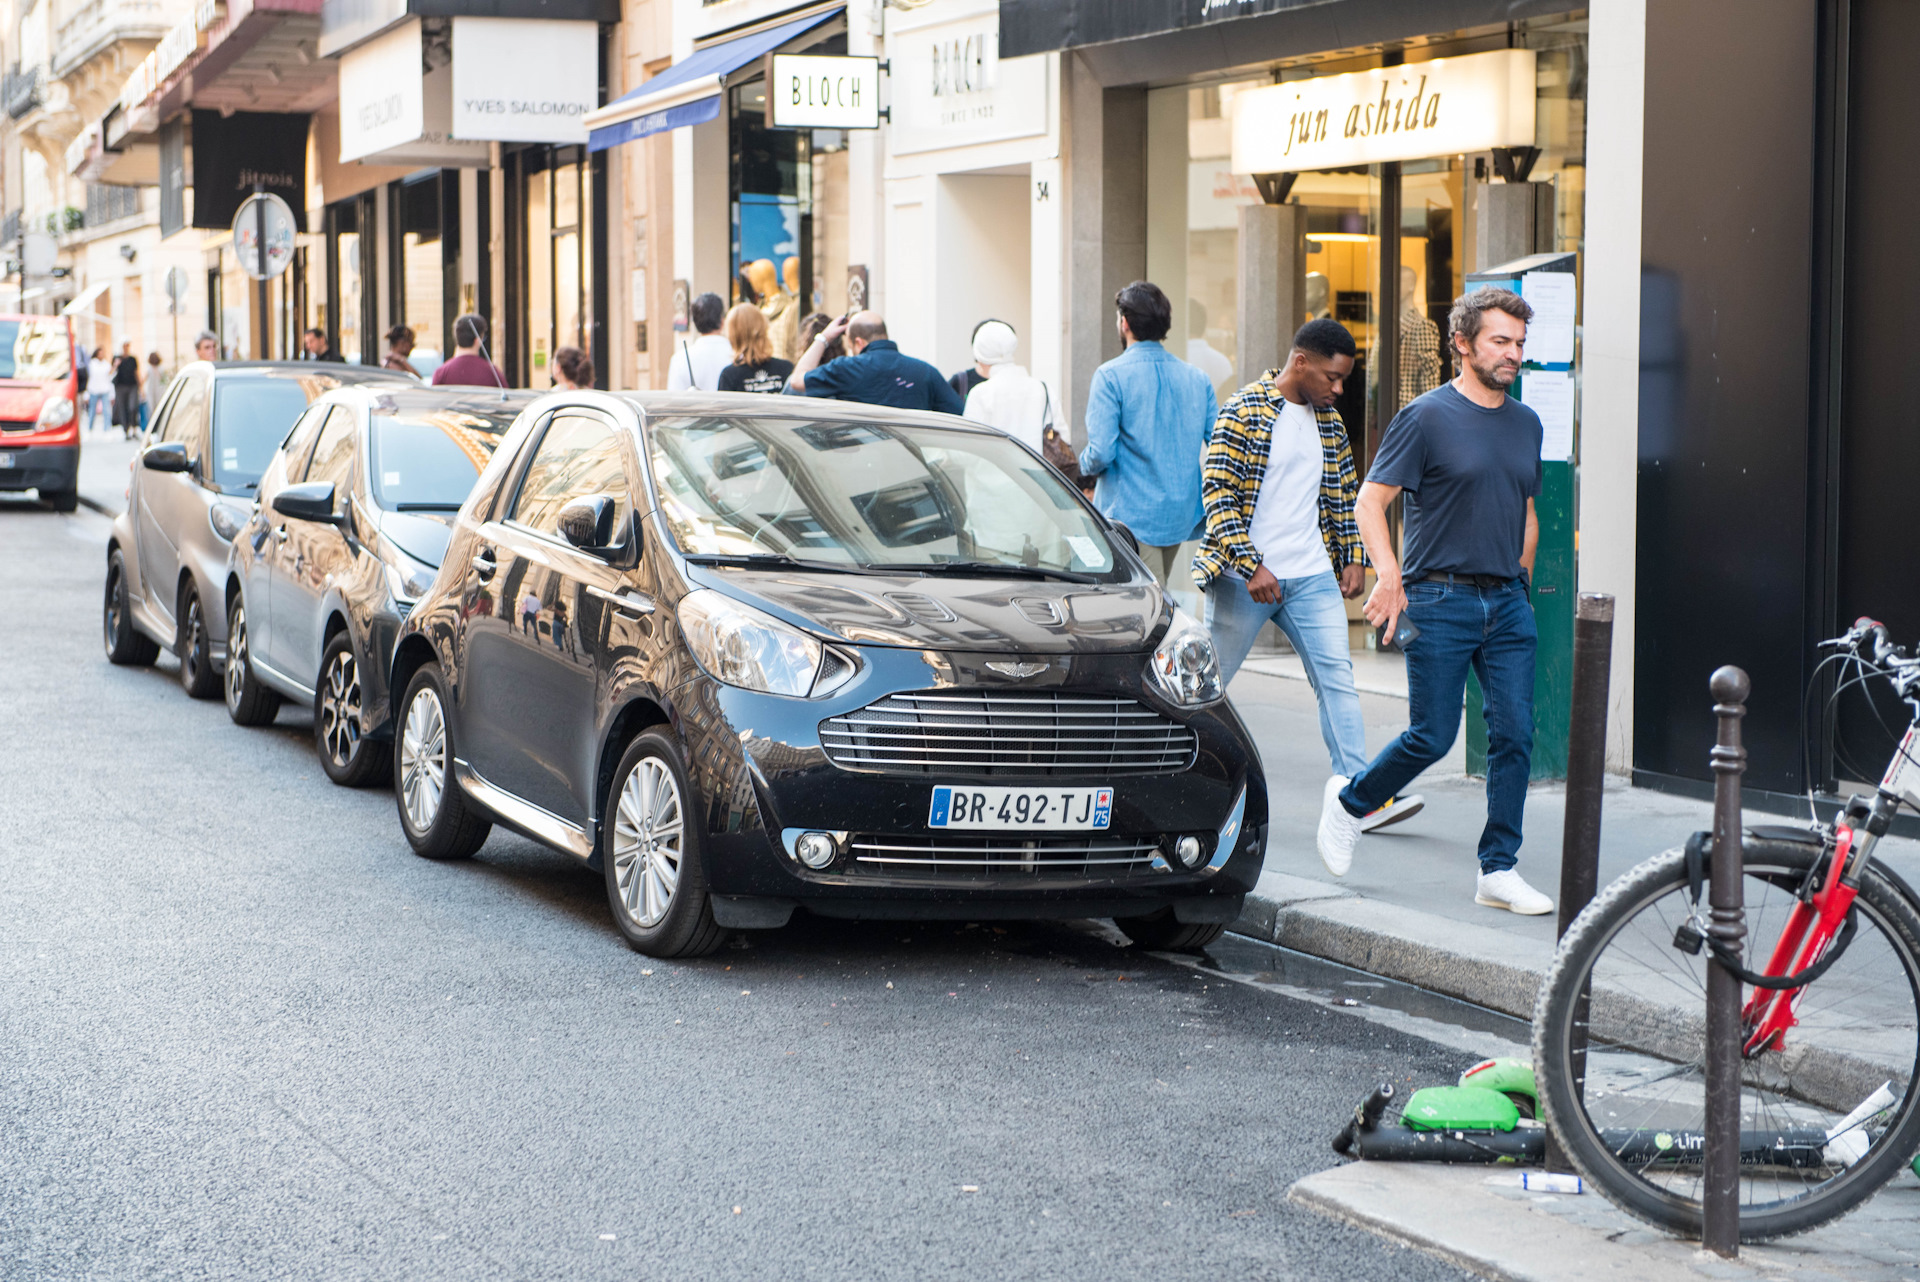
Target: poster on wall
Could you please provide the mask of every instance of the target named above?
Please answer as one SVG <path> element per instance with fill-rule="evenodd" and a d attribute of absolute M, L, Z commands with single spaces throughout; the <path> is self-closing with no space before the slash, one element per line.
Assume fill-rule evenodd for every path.
<path fill-rule="evenodd" d="M 192 111 L 193 191 L 193 228 L 228 230 L 241 203 L 259 189 L 277 196 L 297 211 L 306 209 L 306 155 L 310 116 L 304 114 L 237 112 L 225 117 L 217 110 Z"/>

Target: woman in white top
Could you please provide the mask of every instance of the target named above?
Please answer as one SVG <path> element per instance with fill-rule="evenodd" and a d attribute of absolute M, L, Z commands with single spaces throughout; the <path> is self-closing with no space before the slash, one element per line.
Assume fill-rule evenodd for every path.
<path fill-rule="evenodd" d="M 97 425 L 103 431 L 110 427 L 111 410 L 113 398 L 113 366 L 107 359 L 105 347 L 95 347 L 87 364 L 87 428 L 92 429 Z"/>
<path fill-rule="evenodd" d="M 1050 398 L 1046 385 L 1013 360 L 1018 340 L 1012 328 L 1000 321 L 989 321 L 974 335 L 973 350 L 976 361 L 986 368 L 987 378 L 968 394 L 963 413 L 970 420 L 996 427 L 1028 445 L 1037 453 L 1043 452 L 1043 432 L 1052 420 Z"/>

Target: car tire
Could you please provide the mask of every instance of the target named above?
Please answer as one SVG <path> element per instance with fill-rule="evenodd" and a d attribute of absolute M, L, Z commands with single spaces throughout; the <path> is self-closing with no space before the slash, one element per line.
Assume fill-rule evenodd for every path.
<path fill-rule="evenodd" d="M 248 727 L 266 726 L 274 721 L 281 701 L 279 694 L 263 685 L 253 671 L 250 659 L 250 637 L 243 596 L 236 594 L 228 609 L 228 650 L 223 682 L 225 702 L 231 719 L 235 724 Z"/>
<path fill-rule="evenodd" d="M 79 502 L 78 489 L 62 491 L 41 491 L 40 500 L 55 513 L 72 513 L 78 510 Z"/>
<path fill-rule="evenodd" d="M 614 773 L 604 809 L 598 841 L 611 914 L 626 942 L 638 952 L 661 959 L 705 956 L 723 944 L 727 933 L 714 920 L 704 867 L 698 809 L 679 746 L 666 726 L 655 726 L 630 741 Z"/>
<path fill-rule="evenodd" d="M 103 604 L 103 626 L 105 653 L 110 663 L 123 666 L 150 666 L 156 661 L 160 651 L 159 645 L 136 628 L 132 622 L 124 559 L 120 549 L 110 551 Z"/>
<path fill-rule="evenodd" d="M 220 678 L 213 668 L 203 606 L 196 587 L 190 580 L 181 591 L 179 621 L 175 651 L 180 661 L 180 681 L 187 694 L 194 699 L 209 699 L 220 692 Z"/>
<path fill-rule="evenodd" d="M 435 861 L 470 858 L 485 843 L 492 826 L 465 797 L 453 775 L 455 748 L 444 684 L 436 665 L 429 664 L 419 669 L 409 682 L 396 719 L 394 762 L 394 790 L 402 828 L 415 854 Z"/>
<path fill-rule="evenodd" d="M 360 720 L 363 706 L 361 670 L 348 630 L 337 632 L 325 647 L 313 709 L 313 724 L 316 746 L 324 772 L 336 785 L 363 788 L 386 776 L 392 770 L 391 743 L 366 737 Z"/>
<path fill-rule="evenodd" d="M 1187 923 L 1179 921 L 1170 907 L 1155 913 L 1137 917 L 1114 918 L 1115 925 L 1140 948 L 1157 951 L 1191 951 L 1200 949 L 1218 940 L 1227 928 L 1227 923 Z"/>

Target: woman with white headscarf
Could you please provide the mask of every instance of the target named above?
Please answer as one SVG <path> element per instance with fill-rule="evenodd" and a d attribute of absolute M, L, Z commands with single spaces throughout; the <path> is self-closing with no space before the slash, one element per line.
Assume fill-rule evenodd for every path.
<path fill-rule="evenodd" d="M 988 321 L 974 335 L 973 350 L 976 361 L 987 369 L 987 380 L 976 385 L 966 398 L 964 417 L 1000 429 L 1031 447 L 1036 452 L 1043 452 L 1043 433 L 1053 418 L 1047 386 L 1013 361 L 1018 342 L 1014 330 L 1002 321 Z"/>

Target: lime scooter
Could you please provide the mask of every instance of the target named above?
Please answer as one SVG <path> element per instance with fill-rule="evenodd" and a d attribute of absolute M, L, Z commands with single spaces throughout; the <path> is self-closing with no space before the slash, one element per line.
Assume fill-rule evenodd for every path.
<path fill-rule="evenodd" d="M 1356 1159 L 1477 1164 L 1538 1165 L 1544 1158 L 1546 1131 L 1537 1118 L 1538 1097 L 1531 1065 L 1520 1059 L 1491 1059 L 1465 1070 L 1456 1086 L 1422 1088 L 1409 1096 L 1396 1125 L 1381 1123 L 1397 1091 L 1391 1083 L 1381 1082 L 1361 1103 L 1331 1144 L 1335 1153 Z M 1831 1142 L 1825 1129 L 1813 1128 L 1741 1132 L 1741 1164 L 1810 1169 L 1824 1165 L 1830 1144 L 1862 1143 L 1853 1129 L 1842 1127 L 1847 1132 Z M 1643 1165 L 1698 1165 L 1704 1158 L 1704 1133 L 1623 1128 L 1602 1130 L 1602 1139 L 1624 1159 Z"/>

